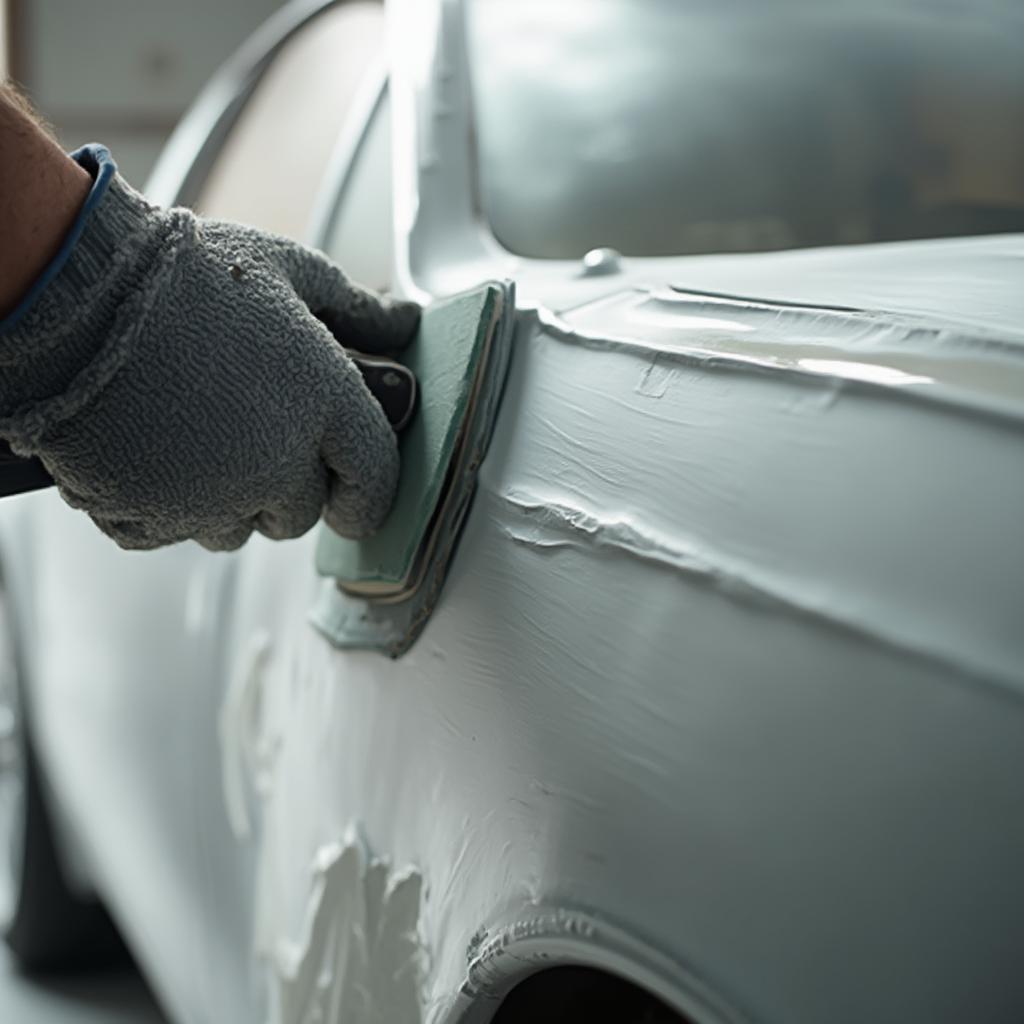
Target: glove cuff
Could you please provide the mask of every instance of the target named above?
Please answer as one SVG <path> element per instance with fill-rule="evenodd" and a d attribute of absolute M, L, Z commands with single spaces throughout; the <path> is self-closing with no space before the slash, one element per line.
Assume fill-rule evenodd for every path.
<path fill-rule="evenodd" d="M 52 278 L 40 295 L 42 312 L 46 306 L 65 307 L 68 302 L 87 302 L 95 296 L 96 291 L 110 280 L 114 263 L 133 258 L 144 235 L 152 229 L 152 216 L 159 212 L 117 174 L 117 166 L 108 149 L 100 144 L 90 144 L 70 154 L 94 179 L 94 185 L 57 257 L 42 279 Z"/>
<path fill-rule="evenodd" d="M 30 419 L 38 430 L 40 406 L 68 391 L 79 374 L 95 360 L 110 335 L 118 309 L 131 285 L 158 254 L 164 232 L 156 230 L 162 215 L 116 173 L 116 166 L 107 148 L 93 143 L 71 154 L 94 178 L 94 185 L 59 252 L 15 310 L 0 323 L 0 435 L 9 438 L 22 453 L 29 447 L 23 435 Z"/>

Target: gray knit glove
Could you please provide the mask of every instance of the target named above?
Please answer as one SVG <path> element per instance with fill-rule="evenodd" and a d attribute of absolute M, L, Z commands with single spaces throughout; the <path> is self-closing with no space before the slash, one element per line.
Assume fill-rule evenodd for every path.
<path fill-rule="evenodd" d="M 155 209 L 115 174 L 103 147 L 90 147 L 75 157 L 103 181 L 106 192 L 89 206 L 65 262 L 12 326 L 0 326 L 0 433 L 19 454 L 39 456 L 70 504 L 83 510 L 124 548 L 151 548 L 192 537 L 211 550 L 241 546 L 254 529 L 273 538 L 297 537 L 322 516 L 340 533 L 358 538 L 375 530 L 389 510 L 397 480 L 398 458 L 394 432 L 341 345 L 366 352 L 394 351 L 412 339 L 418 320 L 418 306 L 383 300 L 353 284 L 325 257 L 292 242 L 238 225 L 200 218 L 185 209 Z"/>

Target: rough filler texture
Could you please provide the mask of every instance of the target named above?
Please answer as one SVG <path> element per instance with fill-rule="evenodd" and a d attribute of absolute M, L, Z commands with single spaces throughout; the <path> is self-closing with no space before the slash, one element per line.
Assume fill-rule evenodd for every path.
<path fill-rule="evenodd" d="M 39 455 L 70 505 L 83 509 L 124 548 L 151 548 L 193 537 L 211 550 L 237 548 L 254 529 L 274 538 L 297 537 L 324 515 L 333 528 L 350 537 L 370 534 L 387 514 L 397 482 L 398 458 L 394 434 L 342 345 L 367 352 L 395 351 L 412 339 L 420 312 L 414 304 L 384 301 L 353 284 L 325 257 L 288 240 L 229 223 L 199 218 L 185 209 L 160 210 L 114 175 L 60 270 L 16 321 L 0 328 L 0 432 L 18 453 Z M 79 162 L 101 164 L 110 157 L 100 146 Z"/>

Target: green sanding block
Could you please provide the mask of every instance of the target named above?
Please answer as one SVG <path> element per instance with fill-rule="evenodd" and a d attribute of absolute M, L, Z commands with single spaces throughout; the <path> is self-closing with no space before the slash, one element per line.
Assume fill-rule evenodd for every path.
<path fill-rule="evenodd" d="M 398 606 L 434 599 L 421 593 L 428 584 L 435 595 L 468 501 L 494 416 L 510 348 L 511 285 L 489 283 L 425 308 L 416 340 L 399 356 L 420 382 L 420 408 L 400 439 L 401 473 L 396 499 L 388 519 L 373 537 L 359 541 L 344 538 L 323 526 L 317 547 L 317 569 L 355 602 L 346 607 L 364 625 L 382 620 L 361 605 L 395 605 L 393 613 L 383 616 L 409 640 L 410 629 L 398 622 L 403 616 Z M 369 641 L 348 646 L 383 646 Z M 404 617 L 421 621 L 424 616 L 410 613 Z M 371 637 L 381 631 L 369 629 Z"/>

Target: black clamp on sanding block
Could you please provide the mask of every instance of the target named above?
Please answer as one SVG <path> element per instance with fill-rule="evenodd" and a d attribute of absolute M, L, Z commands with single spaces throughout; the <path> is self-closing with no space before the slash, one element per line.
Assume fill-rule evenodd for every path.
<path fill-rule="evenodd" d="M 381 406 L 393 430 L 398 433 L 407 427 L 415 411 L 418 398 L 418 387 L 416 377 L 410 369 L 393 359 L 383 356 L 365 354 L 346 348 L 346 353 L 356 363 L 368 388 Z"/>
<path fill-rule="evenodd" d="M 323 525 L 315 557 L 319 573 L 330 578 L 313 613 L 313 622 L 338 646 L 376 649 L 396 657 L 407 649 L 423 626 L 436 600 L 475 486 L 477 472 L 492 433 L 510 355 L 514 318 L 513 289 L 511 283 L 490 283 L 429 305 L 424 311 L 417 336 L 400 357 L 419 382 L 419 410 L 399 439 L 402 466 L 397 496 L 388 519 L 373 537 L 360 541 L 345 539 Z"/>
<path fill-rule="evenodd" d="M 0 498 L 49 487 L 55 482 L 38 458 L 26 458 L 15 454 L 6 441 L 0 440 Z"/>

